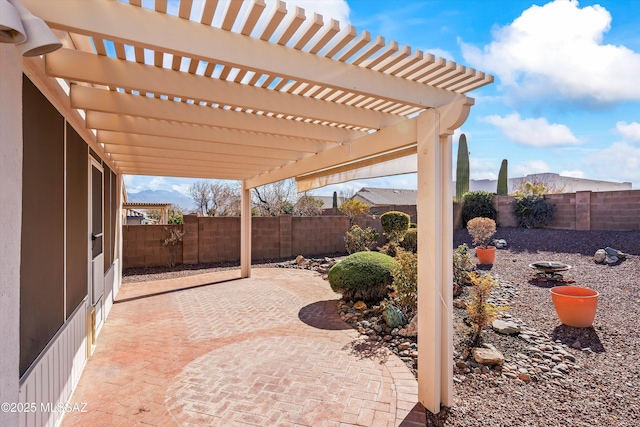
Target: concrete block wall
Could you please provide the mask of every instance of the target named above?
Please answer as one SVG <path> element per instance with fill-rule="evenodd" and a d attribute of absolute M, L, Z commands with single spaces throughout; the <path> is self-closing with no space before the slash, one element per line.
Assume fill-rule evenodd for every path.
<path fill-rule="evenodd" d="M 562 194 L 553 194 L 545 195 L 546 200 L 555 206 L 556 210 L 555 211 L 553 221 L 545 228 L 572 230 L 576 229 L 576 200 L 575 193 L 564 193 Z"/>
<path fill-rule="evenodd" d="M 167 231 L 164 227 L 175 227 L 182 231 L 183 225 L 128 225 L 123 227 L 123 264 L 125 268 L 141 267 L 162 266 L 168 265 L 170 260 L 170 251 L 168 247 L 163 246 L 163 242 L 168 236 Z M 180 243 L 176 252 L 176 263 L 179 264 L 183 263 L 183 247 Z"/>
<path fill-rule="evenodd" d="M 608 230 L 640 230 L 640 190 L 625 190 L 627 191 L 595 192 L 591 193 L 590 202 L 590 215 L 591 229 Z"/>
<path fill-rule="evenodd" d="M 305 256 L 341 252 L 345 252 L 344 236 L 349 227 L 349 221 L 347 217 L 343 216 L 317 216 L 315 217 L 292 217 L 292 249 L 293 255 L 301 254 Z"/>
<path fill-rule="evenodd" d="M 240 217 L 201 217 L 196 220 L 198 220 L 198 259 L 200 263 L 220 262 L 229 261 L 237 261 L 240 257 Z"/>

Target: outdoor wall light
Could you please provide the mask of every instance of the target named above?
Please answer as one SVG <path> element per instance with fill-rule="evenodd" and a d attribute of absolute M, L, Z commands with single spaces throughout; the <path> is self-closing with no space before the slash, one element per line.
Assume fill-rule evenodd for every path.
<path fill-rule="evenodd" d="M 26 34 L 17 10 L 6 0 L 0 0 L 0 43 L 21 43 L 27 40 Z"/>
<path fill-rule="evenodd" d="M 28 57 L 43 55 L 55 51 L 63 45 L 43 20 L 35 16 L 17 0 L 0 0 L 0 42 L 7 43 L 15 43 L 17 48 L 22 55 Z"/>

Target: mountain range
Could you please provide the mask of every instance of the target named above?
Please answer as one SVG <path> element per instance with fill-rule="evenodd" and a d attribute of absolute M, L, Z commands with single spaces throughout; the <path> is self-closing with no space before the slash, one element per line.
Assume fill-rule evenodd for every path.
<path fill-rule="evenodd" d="M 127 193 L 128 201 L 130 202 L 145 203 L 171 203 L 187 211 L 193 209 L 193 200 L 189 197 L 177 191 L 155 190 L 146 190 L 135 193 Z"/>

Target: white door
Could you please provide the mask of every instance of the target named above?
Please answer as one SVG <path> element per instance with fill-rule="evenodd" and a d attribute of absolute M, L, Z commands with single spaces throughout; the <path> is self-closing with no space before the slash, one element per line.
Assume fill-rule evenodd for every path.
<path fill-rule="evenodd" d="M 89 168 L 89 245 L 91 264 L 91 273 L 89 287 L 89 301 L 95 309 L 95 331 L 98 331 L 104 320 L 104 245 L 103 226 L 104 222 L 103 215 L 103 168 L 96 160 L 90 157 Z"/>

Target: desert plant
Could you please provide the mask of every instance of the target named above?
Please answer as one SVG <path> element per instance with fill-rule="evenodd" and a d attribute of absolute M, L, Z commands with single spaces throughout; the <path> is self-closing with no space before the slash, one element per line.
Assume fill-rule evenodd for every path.
<path fill-rule="evenodd" d="M 417 228 L 417 223 L 410 223 L 409 225 L 409 229 L 416 228 Z"/>
<path fill-rule="evenodd" d="M 384 246 L 380 247 L 377 248 L 380 253 L 387 255 L 393 258 L 395 258 L 399 249 L 401 249 L 401 247 L 396 243 L 392 241 L 388 241 Z"/>
<path fill-rule="evenodd" d="M 166 226 L 162 228 L 165 230 L 166 237 L 161 242 L 163 246 L 167 247 L 169 251 L 169 260 L 167 264 L 171 268 L 175 267 L 177 260 L 177 256 L 179 252 L 179 247 L 182 242 L 185 233 L 176 226 L 172 226 L 170 227 Z"/>
<path fill-rule="evenodd" d="M 494 219 L 478 217 L 471 220 L 467 223 L 467 229 L 473 240 L 473 245 L 485 248 L 491 243 L 491 237 L 496 233 L 496 225 Z"/>
<path fill-rule="evenodd" d="M 388 240 L 397 244 L 402 240 L 404 233 L 408 230 L 410 222 L 410 216 L 404 212 L 394 211 L 390 211 L 380 215 L 381 223 L 384 233 Z"/>
<path fill-rule="evenodd" d="M 469 249 L 466 244 L 462 244 L 455 249 L 453 255 L 453 277 L 456 284 L 460 286 L 464 286 L 471 283 L 470 273 L 474 270 L 475 266 L 469 254 Z"/>
<path fill-rule="evenodd" d="M 501 165 L 499 172 L 497 184 L 497 195 L 504 196 L 508 195 L 508 164 L 507 159 L 503 159 Z"/>
<path fill-rule="evenodd" d="M 339 211 L 348 217 L 350 222 L 350 226 L 354 225 L 358 219 L 370 213 L 370 206 L 367 204 L 361 201 L 353 199 L 350 199 L 341 204 L 339 208 L 338 207 Z"/>
<path fill-rule="evenodd" d="M 463 226 L 466 226 L 467 222 L 472 219 L 478 217 L 483 217 L 495 220 L 497 215 L 497 212 L 493 204 L 493 193 L 481 190 L 479 191 L 475 191 L 469 192 L 463 195 L 462 200 L 463 204 L 462 209 L 462 216 Z"/>
<path fill-rule="evenodd" d="M 328 277 L 331 288 L 335 292 L 341 293 L 343 298 L 347 300 L 379 301 L 383 299 L 387 296 L 389 286 L 392 284 L 391 270 L 394 266 L 392 257 L 376 252 L 357 252 L 347 257 L 333 266 L 328 273 Z"/>
<path fill-rule="evenodd" d="M 469 303 L 467 305 L 468 319 L 474 328 L 474 333 L 473 342 L 474 346 L 480 343 L 482 336 L 482 330 L 490 324 L 495 319 L 499 309 L 493 304 L 488 302 L 489 297 L 492 290 L 497 284 L 496 280 L 489 274 L 481 275 L 476 275 L 471 276 L 472 286 Z"/>
<path fill-rule="evenodd" d="M 418 228 L 409 228 L 405 233 L 400 245 L 404 250 L 409 251 L 415 253 L 417 252 L 418 236 Z"/>
<path fill-rule="evenodd" d="M 350 230 L 346 233 L 344 238 L 345 242 L 345 247 L 348 253 L 351 254 L 356 252 L 369 251 L 376 243 L 379 237 L 378 231 L 374 228 L 368 227 L 363 229 L 357 225 L 353 225 Z"/>
<path fill-rule="evenodd" d="M 393 287 L 397 294 L 394 305 L 400 309 L 405 319 L 411 319 L 412 315 L 417 312 L 417 255 L 400 249 L 394 261 L 394 265 L 391 271 L 393 279 Z"/>
<path fill-rule="evenodd" d="M 337 209 L 338 207 L 338 196 L 336 191 L 333 192 L 332 208 Z"/>
<path fill-rule="evenodd" d="M 465 134 L 461 134 L 459 139 L 457 159 L 456 176 L 456 199 L 459 203 L 462 199 L 463 195 L 469 191 L 469 180 L 470 176 L 469 163 L 469 153 Z"/>
<path fill-rule="evenodd" d="M 516 196 L 513 206 L 513 211 L 517 220 L 518 226 L 525 228 L 538 228 L 546 226 L 552 221 L 555 211 L 555 207 L 542 196 L 538 195 L 521 195 Z"/>

